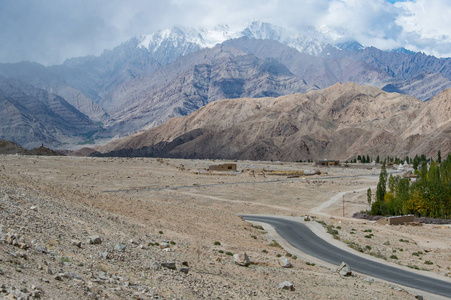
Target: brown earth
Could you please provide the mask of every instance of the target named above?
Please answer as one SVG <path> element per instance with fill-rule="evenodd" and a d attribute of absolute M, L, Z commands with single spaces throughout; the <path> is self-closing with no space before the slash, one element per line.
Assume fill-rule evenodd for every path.
<path fill-rule="evenodd" d="M 446 90 L 426 103 L 410 96 L 394 93 L 387 93 L 375 87 L 361 86 L 353 83 L 341 84 L 337 83 L 329 88 L 281 97 L 252 99 L 248 98 L 219 100 L 207 105 L 185 117 L 173 118 L 162 125 L 126 138 L 116 140 L 96 149 L 108 156 L 135 156 L 154 157 L 239 159 L 292 161 L 323 159 L 323 158 L 348 160 L 363 154 L 375 157 L 397 156 L 404 157 L 424 154 L 428 157 L 435 157 L 439 149 L 446 156 L 451 150 L 451 90 Z"/>
<path fill-rule="evenodd" d="M 450 276 L 451 258 L 451 235 L 447 226 L 397 227 L 375 225 L 367 221 L 350 219 L 353 212 L 367 208 L 366 189 L 376 184 L 379 169 L 375 166 L 368 168 L 321 168 L 321 175 L 293 178 L 262 175 L 261 169 L 311 172 L 314 167 L 309 164 L 270 162 L 238 161 L 238 173 L 208 173 L 205 168 L 223 161 L 137 158 L 108 158 L 0 156 L 0 297 L 40 295 L 44 299 L 80 298 L 137 299 L 389 299 L 413 299 L 414 295 L 395 285 L 376 279 L 372 283 L 365 280 L 366 276 L 357 274 L 351 277 L 342 277 L 332 269 L 315 264 L 301 255 L 289 258 L 294 268 L 286 269 L 279 266 L 279 257 L 290 254 L 270 241 L 265 232 L 240 219 L 239 213 L 296 216 L 317 214 L 318 218 L 338 229 L 340 240 L 362 247 L 364 252 L 387 257 L 388 261 L 430 270 L 436 276 Z M 227 253 L 247 253 L 254 263 L 248 267 L 239 267 Z M 341 192 L 345 192 L 345 216 L 340 201 L 330 202 L 320 210 L 315 209 Z M 155 263 L 175 262 L 177 270 L 150 268 Z M 280 290 L 278 284 L 286 280 L 293 283 L 295 291 Z M 87 243 L 88 236 L 99 235 L 103 243 L 96 245 Z M 163 244 L 166 240 L 171 251 L 163 250 L 154 243 Z M 188 262 L 189 274 L 181 272 L 182 262 Z M 126 246 L 124 251 L 114 250 L 119 243 Z M 365 230 L 372 230 L 373 236 L 367 239 Z M 74 240 L 81 241 L 81 247 L 76 246 Z M 390 259 L 388 255 L 396 255 L 399 259 Z"/>

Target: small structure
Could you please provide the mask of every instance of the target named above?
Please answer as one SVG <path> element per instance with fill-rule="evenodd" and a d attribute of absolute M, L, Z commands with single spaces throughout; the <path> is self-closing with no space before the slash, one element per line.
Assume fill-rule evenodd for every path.
<path fill-rule="evenodd" d="M 237 165 L 235 164 L 221 164 L 219 165 L 213 165 L 209 166 L 209 171 L 237 171 Z"/>
<path fill-rule="evenodd" d="M 407 215 L 405 216 L 400 216 L 386 217 L 382 218 L 376 222 L 377 224 L 384 225 L 388 224 L 389 225 L 406 225 L 409 223 L 414 222 L 414 215 Z"/>
<path fill-rule="evenodd" d="M 340 165 L 340 161 L 336 160 L 328 160 L 324 159 L 326 160 L 319 160 L 315 162 L 315 165 L 320 166 L 338 166 Z"/>

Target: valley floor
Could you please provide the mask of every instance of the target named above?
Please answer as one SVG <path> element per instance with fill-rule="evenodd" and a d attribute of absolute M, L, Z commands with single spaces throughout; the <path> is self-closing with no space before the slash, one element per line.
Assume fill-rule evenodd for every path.
<path fill-rule="evenodd" d="M 451 236 L 449 227 L 428 225 L 420 227 L 384 226 L 350 218 L 353 213 L 367 208 L 366 189 L 377 184 L 379 168 L 321 168 L 321 175 L 293 178 L 265 175 L 260 170 L 303 170 L 309 172 L 315 167 L 308 164 L 271 162 L 237 161 L 238 173 L 209 173 L 204 169 L 224 161 L 139 158 L 34 157 L 13 155 L 0 157 L 0 297 L 32 295 L 47 299 L 75 298 L 142 299 L 392 299 L 412 299 L 414 295 L 396 286 L 376 279 L 372 282 L 362 275 L 342 277 L 333 269 L 315 264 L 306 257 L 288 257 L 294 268 L 281 268 L 280 257 L 294 255 L 271 241 L 266 232 L 241 219 L 238 214 L 256 214 L 293 216 L 314 215 L 337 230 L 340 240 L 370 255 L 384 258 L 389 262 L 429 271 L 439 277 L 451 276 Z M 236 265 L 231 254 L 246 252 L 253 264 L 245 268 Z M 285 280 L 293 283 L 295 291 L 282 290 L 277 285 Z M 101 244 L 89 244 L 89 237 L 100 236 Z M 163 263 L 175 263 L 176 270 L 163 267 Z M 344 217 L 342 196 L 332 201 L 340 193 L 344 193 Z"/>

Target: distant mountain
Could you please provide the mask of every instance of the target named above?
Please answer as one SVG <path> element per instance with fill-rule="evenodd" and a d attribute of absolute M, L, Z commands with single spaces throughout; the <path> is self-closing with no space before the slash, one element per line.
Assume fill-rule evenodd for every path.
<path fill-rule="evenodd" d="M 50 149 L 43 146 L 28 150 L 13 142 L 5 140 L 0 139 L 0 154 L 12 154 L 29 155 L 50 156 L 60 156 L 63 154 L 60 154 Z"/>
<path fill-rule="evenodd" d="M 83 142 L 95 133 L 102 129 L 85 115 L 81 113 L 59 96 L 47 92 L 14 79 L 10 79 L 0 76 L 0 137 L 17 143 L 24 147 L 29 148 L 37 147 L 43 144 L 54 147 L 61 146 L 63 143 L 76 141 Z"/>
<path fill-rule="evenodd" d="M 413 156 L 417 154 L 435 155 L 439 149 L 444 153 L 451 153 L 451 90 L 447 90 L 426 103 L 412 97 L 395 93 L 387 93 L 377 88 L 360 86 L 352 83 L 335 85 L 326 89 L 274 98 L 246 99 L 232 99 L 213 102 L 185 117 L 171 119 L 162 125 L 138 134 L 112 142 L 98 149 L 105 156 L 147 156 L 160 157 L 238 159 L 294 161 L 299 160 L 326 158 L 333 159 L 349 159 L 363 153 L 375 157 L 379 155 Z"/>
<path fill-rule="evenodd" d="M 347 34 L 338 28 L 304 28 L 297 31 L 292 31 L 265 22 L 252 22 L 245 28 L 233 29 L 225 25 L 208 28 L 173 27 L 148 35 L 132 38 L 111 50 L 105 50 L 99 57 L 91 56 L 68 59 L 61 65 L 47 67 L 34 63 L 0 64 L 0 75 L 18 80 L 61 97 L 82 114 L 88 116 L 92 122 L 103 126 L 102 136 L 128 135 L 165 122 L 168 118 L 186 115 L 213 101 L 230 98 L 279 96 L 332 86 L 338 82 L 345 83 L 350 82 L 382 88 L 387 91 L 394 91 L 411 95 L 425 101 L 436 95 L 449 86 L 451 79 L 451 60 L 403 50 L 383 51 L 343 38 Z"/>

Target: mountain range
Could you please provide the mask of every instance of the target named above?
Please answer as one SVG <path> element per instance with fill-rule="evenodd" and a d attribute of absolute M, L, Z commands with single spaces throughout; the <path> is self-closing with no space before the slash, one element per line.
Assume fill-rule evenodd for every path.
<path fill-rule="evenodd" d="M 41 141 L 53 147 L 64 148 L 70 144 L 93 142 L 99 139 L 125 136 L 158 126 L 173 117 L 185 116 L 209 103 L 222 99 L 250 97 L 251 98 L 274 97 L 323 89 L 335 84 L 351 82 L 380 88 L 385 91 L 411 95 L 425 102 L 446 89 L 451 87 L 451 67 L 449 58 L 438 58 L 401 49 L 384 51 L 371 47 L 365 47 L 354 41 L 342 40 L 338 30 L 307 28 L 301 32 L 291 32 L 281 27 L 261 22 L 254 22 L 242 30 L 232 30 L 227 26 L 218 26 L 212 29 L 175 27 L 144 36 L 133 38 L 97 57 L 91 56 L 67 59 L 62 65 L 46 66 L 29 62 L 10 64 L 0 64 L 0 72 L 3 81 L 16 82 L 16 89 L 28 90 L 31 86 L 43 93 L 60 98 L 88 123 L 78 122 L 64 127 L 52 114 L 41 120 L 42 124 L 57 124 L 57 134 L 42 127 L 29 126 L 29 131 L 22 130 L 22 137 L 10 129 L 17 127 L 21 119 L 2 118 L 0 122 L 0 138 L 11 140 L 29 148 L 37 146 Z M 3 101 L 14 99 L 6 85 L 2 85 Z M 16 106 L 15 114 L 26 115 L 30 113 L 24 110 L 25 106 Z M 43 101 L 35 99 L 42 105 L 48 105 Z"/>
<path fill-rule="evenodd" d="M 139 156 L 208 159 L 206 158 L 292 161 L 323 158 L 344 160 L 354 158 L 358 155 L 365 154 L 372 156 L 412 156 L 424 154 L 430 157 L 436 157 L 438 149 L 445 153 L 451 153 L 451 89 L 446 90 L 427 102 L 423 102 L 411 96 L 385 92 L 378 88 L 358 85 L 353 83 L 342 84 L 338 83 L 329 88 L 273 98 L 258 98 L 226 99 L 213 102 L 185 117 L 173 118 L 161 125 L 146 131 L 114 141 L 96 149 L 99 156 Z"/>

